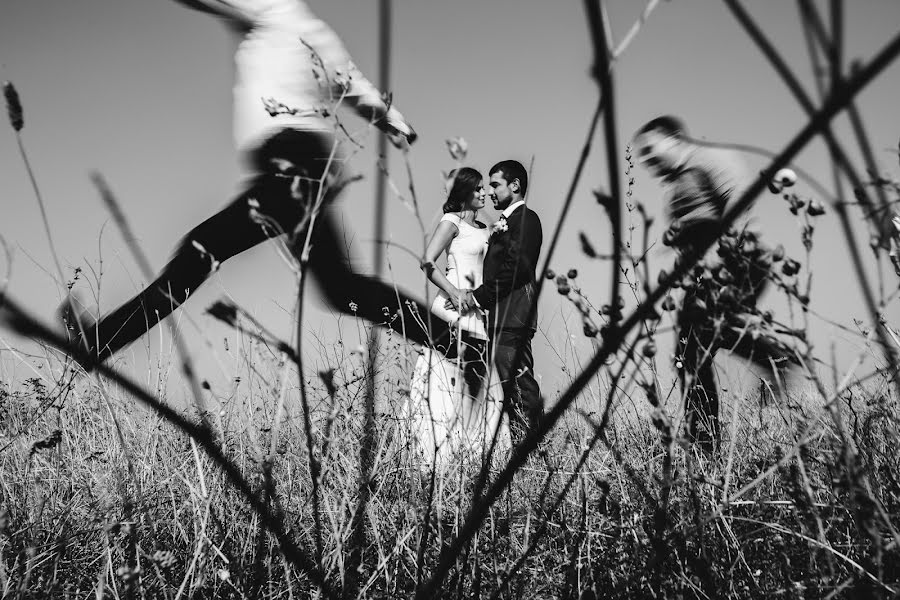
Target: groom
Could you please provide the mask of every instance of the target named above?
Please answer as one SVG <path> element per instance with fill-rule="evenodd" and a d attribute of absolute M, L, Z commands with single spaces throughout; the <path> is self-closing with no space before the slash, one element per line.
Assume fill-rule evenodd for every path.
<path fill-rule="evenodd" d="M 495 365 L 503 387 L 504 397 L 514 441 L 520 440 L 529 428 L 535 428 L 543 413 L 543 402 L 533 370 L 534 364 L 531 342 L 536 330 L 537 316 L 532 306 L 536 290 L 535 272 L 542 242 L 542 229 L 539 216 L 525 205 L 528 177 L 524 166 L 515 160 L 505 160 L 494 165 L 489 172 L 490 197 L 496 209 L 502 211 L 501 217 L 493 227 L 484 263 L 483 284 L 465 295 L 461 303 L 461 313 L 476 306 L 486 309 L 488 316 L 488 328 Z"/>

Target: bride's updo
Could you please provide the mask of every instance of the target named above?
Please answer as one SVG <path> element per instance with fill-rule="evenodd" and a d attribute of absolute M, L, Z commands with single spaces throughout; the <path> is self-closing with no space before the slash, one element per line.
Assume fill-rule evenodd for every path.
<path fill-rule="evenodd" d="M 460 212 L 463 210 L 469 200 L 482 183 L 482 175 L 475 169 L 468 167 L 452 170 L 448 175 L 448 179 L 452 182 L 452 186 L 443 207 L 443 213 Z"/>

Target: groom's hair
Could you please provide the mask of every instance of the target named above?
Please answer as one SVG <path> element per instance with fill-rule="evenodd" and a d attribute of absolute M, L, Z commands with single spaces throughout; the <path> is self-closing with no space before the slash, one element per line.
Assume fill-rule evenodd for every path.
<path fill-rule="evenodd" d="M 481 185 L 483 180 L 480 172 L 470 167 L 463 167 L 459 169 L 455 169 L 449 173 L 449 177 L 452 178 L 452 185 L 446 201 L 443 206 L 443 213 L 459 212 L 462 211 L 473 194 Z"/>
<path fill-rule="evenodd" d="M 509 183 L 516 179 L 519 179 L 520 193 L 524 198 L 527 191 L 528 183 L 528 177 L 527 172 L 523 165 L 517 161 L 513 160 L 504 160 L 494 165 L 489 172 L 489 176 L 494 174 L 500 172 L 505 180 Z"/>

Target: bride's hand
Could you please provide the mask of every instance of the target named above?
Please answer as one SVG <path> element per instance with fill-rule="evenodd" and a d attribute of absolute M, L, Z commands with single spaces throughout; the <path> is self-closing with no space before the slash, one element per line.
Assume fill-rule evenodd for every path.
<path fill-rule="evenodd" d="M 462 292 L 456 290 L 454 294 L 449 294 L 444 306 L 446 310 L 452 310 L 461 313 L 461 304 Z"/>

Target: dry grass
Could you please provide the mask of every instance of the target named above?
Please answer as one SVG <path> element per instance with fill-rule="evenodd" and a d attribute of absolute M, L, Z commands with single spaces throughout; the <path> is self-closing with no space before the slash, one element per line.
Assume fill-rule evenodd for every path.
<path fill-rule="evenodd" d="M 889 597 L 900 585 L 898 539 L 892 525 L 900 510 L 900 484 L 897 480 L 896 419 L 884 388 L 844 395 L 840 407 L 858 451 L 850 470 L 840 434 L 822 419 L 822 399 L 815 394 L 793 399 L 788 406 L 767 404 L 767 397 L 733 400 L 724 452 L 713 459 L 676 443 L 670 454 L 664 437 L 644 420 L 618 423 L 614 415 L 606 435 L 575 471 L 594 434 L 585 420 L 573 417 L 553 434 L 518 473 L 442 586 L 444 597 L 556 598 L 627 597 L 823 597 L 845 585 L 840 597 L 861 593 Z M 49 385 L 35 378 L 14 389 L 0 389 L 0 575 L 3 598 L 87 596 L 158 598 L 205 597 L 307 597 L 317 593 L 305 576 L 289 565 L 254 513 L 191 439 L 112 389 L 105 399 L 93 380 L 67 377 Z M 479 459 L 470 457 L 436 473 L 433 502 L 429 503 L 432 474 L 402 436 L 405 391 L 381 377 L 376 451 L 367 509 L 359 598 L 412 597 L 462 523 L 472 501 Z M 220 400 L 214 437 L 261 497 L 266 498 L 290 535 L 307 549 L 315 547 L 309 463 L 297 392 L 276 357 L 256 357 L 251 365 L 267 385 Z M 309 390 L 314 412 L 314 448 L 321 450 L 322 569 L 330 581 L 342 581 L 357 503 L 361 430 L 362 361 L 343 360 L 335 374 L 336 393 L 331 398 L 323 385 Z M 281 383 L 287 383 L 285 416 L 273 445 L 273 418 Z M 274 486 L 268 497 L 264 471 L 269 460 Z M 402 361 L 386 361 L 386 372 Z"/>

